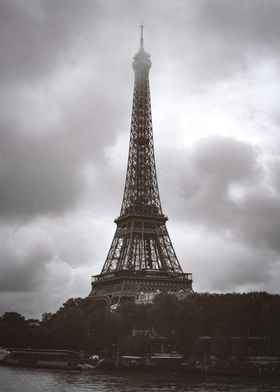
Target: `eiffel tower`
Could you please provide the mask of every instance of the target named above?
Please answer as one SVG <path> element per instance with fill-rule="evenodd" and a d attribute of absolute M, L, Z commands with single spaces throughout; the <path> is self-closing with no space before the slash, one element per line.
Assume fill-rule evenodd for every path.
<path fill-rule="evenodd" d="M 115 221 L 117 228 L 103 268 L 100 274 L 92 277 L 92 289 L 89 297 L 105 300 L 109 306 L 117 306 L 121 301 L 133 300 L 137 301 L 142 296 L 150 298 L 157 292 L 166 292 L 187 294 L 192 292 L 192 274 L 183 272 L 170 239 L 166 225 L 167 217 L 163 214 L 160 200 L 155 163 L 149 81 L 149 71 L 151 67 L 150 55 L 144 51 L 143 42 L 143 27 L 141 24 L 141 32 L 140 49 L 134 57 L 133 67 L 135 74 L 132 114 L 128 161 L 125 186 L 120 215 Z"/>

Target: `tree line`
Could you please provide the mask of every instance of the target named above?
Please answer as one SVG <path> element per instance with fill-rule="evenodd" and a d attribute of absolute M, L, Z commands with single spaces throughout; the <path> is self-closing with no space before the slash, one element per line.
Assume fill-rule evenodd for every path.
<path fill-rule="evenodd" d="M 280 354 L 280 295 L 275 295 L 262 292 L 254 292 L 243 294 L 232 293 L 226 294 L 192 294 L 183 299 L 178 299 L 175 295 L 167 294 L 159 294 L 155 299 L 153 304 L 146 304 L 124 303 L 112 312 L 101 302 L 94 301 L 90 298 L 81 298 L 69 299 L 56 313 L 44 313 L 39 323 L 33 320 L 29 320 L 17 312 L 5 312 L 0 319 L 0 346 L 9 347 L 64 349 L 79 351 L 83 351 L 88 354 L 103 352 L 112 353 L 127 353 L 134 350 L 148 350 L 152 348 L 147 346 L 147 341 L 161 337 L 170 342 L 178 351 L 187 355 L 191 353 L 196 345 L 198 337 L 203 336 L 213 337 L 222 344 L 224 338 L 237 336 L 242 337 L 268 337 L 276 353 Z"/>

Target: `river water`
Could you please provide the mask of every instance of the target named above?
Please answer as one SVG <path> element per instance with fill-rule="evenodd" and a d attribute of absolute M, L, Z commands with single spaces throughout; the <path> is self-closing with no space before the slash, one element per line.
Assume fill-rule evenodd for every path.
<path fill-rule="evenodd" d="M 280 392 L 280 380 L 258 379 L 221 378 L 168 375 L 136 373 L 121 373 L 113 372 L 104 373 L 92 371 L 73 371 L 36 369 L 9 367 L 0 367 L 0 392 L 84 392 L 88 391 L 95 392 L 185 392 Z"/>

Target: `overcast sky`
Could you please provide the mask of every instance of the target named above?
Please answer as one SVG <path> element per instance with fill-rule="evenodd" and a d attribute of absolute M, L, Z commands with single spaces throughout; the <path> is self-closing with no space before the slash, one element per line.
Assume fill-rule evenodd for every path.
<path fill-rule="evenodd" d="M 221 292 L 262 290 L 279 293 L 280 269 L 280 117 L 279 100 L 280 78 L 280 2 L 276 0 L 185 0 L 181 1 L 69 0 L 0 0 L 0 308 L 0 314 L 6 311 L 17 311 L 28 317 L 40 317 L 43 312 L 54 312 L 70 297 L 89 295 L 91 275 L 100 273 L 115 230 L 114 219 L 119 215 L 126 171 L 134 76 L 132 66 L 132 58 L 139 48 L 140 22 L 144 23 L 144 47 L 151 55 L 152 65 L 150 77 L 156 160 L 160 192 L 164 213 L 169 217 L 168 230 L 184 272 L 193 272 L 195 291 Z"/>

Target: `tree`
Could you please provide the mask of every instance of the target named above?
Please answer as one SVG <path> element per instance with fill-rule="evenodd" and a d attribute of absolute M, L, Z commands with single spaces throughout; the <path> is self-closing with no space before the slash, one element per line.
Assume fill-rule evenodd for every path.
<path fill-rule="evenodd" d="M 20 314 L 16 312 L 5 312 L 3 316 L 2 317 L 2 323 L 9 325 L 22 325 L 25 321 L 25 317 Z"/>

